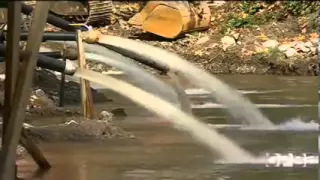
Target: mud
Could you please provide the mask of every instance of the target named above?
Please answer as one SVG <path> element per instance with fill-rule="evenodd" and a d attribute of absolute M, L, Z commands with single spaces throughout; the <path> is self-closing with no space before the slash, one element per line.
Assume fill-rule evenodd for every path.
<path fill-rule="evenodd" d="M 96 120 L 87 120 L 79 122 L 72 121 L 62 124 L 52 125 L 46 126 L 30 127 L 26 129 L 31 138 L 37 141 L 53 142 L 54 141 L 79 141 L 98 140 L 114 138 L 133 138 L 134 136 L 117 126 L 111 123 L 106 121 Z"/>

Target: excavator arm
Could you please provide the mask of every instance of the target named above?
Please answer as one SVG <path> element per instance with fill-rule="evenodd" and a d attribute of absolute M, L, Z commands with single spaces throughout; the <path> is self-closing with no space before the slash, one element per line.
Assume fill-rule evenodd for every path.
<path fill-rule="evenodd" d="M 211 14 L 210 9 L 206 2 L 194 1 L 148 1 L 142 10 L 132 18 L 129 20 L 129 24 L 136 27 L 148 32 L 167 38 L 171 39 L 175 38 L 184 33 L 197 30 L 201 30 L 208 29 L 210 24 Z"/>

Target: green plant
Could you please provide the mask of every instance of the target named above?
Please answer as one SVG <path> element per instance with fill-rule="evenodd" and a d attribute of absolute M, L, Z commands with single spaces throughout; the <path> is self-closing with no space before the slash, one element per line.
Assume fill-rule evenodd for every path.
<path fill-rule="evenodd" d="M 243 12 L 249 14 L 249 15 L 253 15 L 260 11 L 262 8 L 263 10 L 263 6 L 260 2 L 248 1 L 243 1 L 242 5 L 241 3 L 241 8 Z"/>
<path fill-rule="evenodd" d="M 319 2 L 315 1 L 284 1 L 284 6 L 288 12 L 292 14 L 292 15 L 299 16 L 309 14 L 317 11 L 318 7 L 317 3 Z"/>
<path fill-rule="evenodd" d="M 232 18 L 228 21 L 228 25 L 229 27 L 238 28 L 244 27 L 249 25 L 250 23 L 250 22 L 249 18 L 234 17 Z"/>

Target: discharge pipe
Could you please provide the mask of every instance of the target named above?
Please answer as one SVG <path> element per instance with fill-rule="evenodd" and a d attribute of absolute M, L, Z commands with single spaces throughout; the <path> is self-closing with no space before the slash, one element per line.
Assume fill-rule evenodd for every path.
<path fill-rule="evenodd" d="M 75 32 L 78 28 L 79 29 L 82 31 L 86 31 L 88 29 L 84 27 L 79 27 L 77 28 L 73 26 L 69 25 L 71 24 L 70 22 L 66 20 L 61 18 L 54 15 L 49 11 L 48 18 L 47 16 L 47 21 L 48 23 L 60 28 L 63 30 L 67 31 L 71 31 Z M 32 6 L 29 6 L 23 3 L 22 4 L 22 8 L 21 10 L 23 14 L 30 15 L 34 9 Z"/>
<path fill-rule="evenodd" d="M 94 43 L 98 43 L 98 44 L 123 55 L 131 58 L 141 63 L 158 70 L 165 73 L 169 72 L 169 67 L 163 63 L 158 62 L 153 59 L 148 57 L 149 56 L 141 56 L 138 54 L 125 49 L 121 49 L 116 47 L 105 45 L 107 44 L 99 43 L 99 39 L 101 39 L 104 35 L 100 32 L 96 30 L 88 30 L 90 31 L 83 32 L 82 35 L 84 41 L 91 44 Z M 169 58 L 168 61 L 170 61 Z"/>
<path fill-rule="evenodd" d="M 40 53 L 39 53 L 37 62 L 37 66 L 43 68 L 59 72 L 64 73 L 68 75 L 73 75 L 75 72 L 77 68 L 77 66 L 73 63 L 70 61 L 62 61 L 49 56 L 44 55 Z M 4 62 L 5 60 L 4 55 L 5 57 L 6 50 L 6 46 L 2 44 L 0 44 L 0 62 Z M 49 52 L 47 53 L 52 53 L 50 52 Z M 23 53 L 22 51 L 21 53 Z"/>
<path fill-rule="evenodd" d="M 169 71 L 169 69 L 166 65 L 153 61 L 153 59 L 139 56 L 133 53 L 128 52 L 125 52 L 120 54 L 125 54 L 126 57 L 128 53 L 129 53 L 129 57 L 138 62 L 145 65 L 157 70 L 165 74 Z M 74 32 L 45 32 L 43 36 L 43 41 L 70 41 L 75 42 L 78 35 Z M 101 33 L 95 30 L 89 30 L 91 31 L 83 32 L 84 36 L 84 40 L 89 43 L 93 43 L 95 42 L 93 38 L 94 37 L 96 33 Z M 78 59 L 77 58 L 77 54 L 76 50 L 72 50 L 71 49 L 67 50 L 67 59 L 74 60 Z M 23 41 L 27 40 L 28 34 L 28 32 L 22 32 L 20 35 L 20 40 Z M 0 37 L 0 41 L 6 39 L 6 33 L 8 32 L 3 32 Z"/>
<path fill-rule="evenodd" d="M 75 32 L 44 32 L 42 42 L 49 41 L 76 41 L 77 36 Z M 28 36 L 28 32 L 21 32 L 20 35 L 20 40 L 22 41 L 26 41 Z M 6 41 L 7 39 L 7 31 L 3 31 L 0 36 L 0 41 Z"/>

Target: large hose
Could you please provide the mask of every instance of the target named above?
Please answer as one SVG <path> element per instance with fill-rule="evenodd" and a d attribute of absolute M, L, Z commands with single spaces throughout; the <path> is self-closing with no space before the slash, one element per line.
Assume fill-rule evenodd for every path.
<path fill-rule="evenodd" d="M 142 87 L 146 90 L 163 98 L 179 106 L 180 106 L 180 102 L 174 89 L 151 74 L 147 72 L 128 58 L 114 52 L 106 50 L 104 47 L 100 47 L 105 50 L 101 52 L 99 51 L 94 51 L 98 49 L 96 46 L 95 50 L 90 49 L 92 53 L 85 53 L 86 58 L 90 61 L 96 61 L 110 65 L 119 69 L 126 72 L 129 75 L 126 77 L 132 78 L 138 86 Z"/>
<path fill-rule="evenodd" d="M 43 35 L 42 42 L 49 41 L 76 41 L 76 36 L 77 36 L 75 32 L 44 32 Z M 20 35 L 20 40 L 22 41 L 26 41 L 28 36 L 28 32 L 21 32 Z M 4 41 L 6 40 L 7 32 L 5 31 L 0 34 L 0 41 Z"/>
<path fill-rule="evenodd" d="M 70 26 L 71 23 L 68 21 L 59 17 L 53 15 L 49 13 L 47 19 L 47 21 L 48 23 L 60 28 L 63 30 L 68 31 L 77 31 L 75 30 L 79 29 L 83 31 L 84 31 L 88 30 L 84 27 L 81 27 L 77 28 L 73 26 Z M 33 13 L 34 8 L 25 4 L 22 4 L 22 13 L 27 15 L 31 15 L 32 11 Z"/>
<path fill-rule="evenodd" d="M 69 75 L 73 75 L 76 69 L 76 66 L 72 63 L 69 61 L 62 61 L 49 56 L 43 54 L 52 55 L 58 56 L 57 52 L 45 52 L 43 53 L 39 53 L 38 56 L 37 62 L 37 66 L 43 68 L 59 72 L 63 72 Z M 0 62 L 4 62 L 5 60 L 4 56 L 6 55 L 6 46 L 2 44 L 0 44 Z"/>
<path fill-rule="evenodd" d="M 136 56 L 134 55 L 136 54 L 130 54 L 130 59 L 134 60 L 138 62 L 154 69 L 157 70 L 163 74 L 166 74 L 169 70 L 169 68 L 165 65 L 161 63 L 159 63 L 153 60 L 153 59 Z M 97 54 L 101 54 L 100 55 L 104 54 L 104 56 L 111 58 L 119 58 L 119 56 L 121 53 L 119 54 L 118 52 L 111 50 L 107 48 L 102 47 L 98 45 L 91 44 L 85 43 L 85 46 L 86 52 Z M 54 41 L 57 43 L 64 43 L 71 46 L 76 47 L 76 42 L 70 41 Z M 122 60 L 125 56 L 126 58 L 126 55 L 122 55 Z"/>

